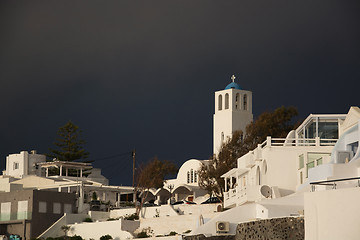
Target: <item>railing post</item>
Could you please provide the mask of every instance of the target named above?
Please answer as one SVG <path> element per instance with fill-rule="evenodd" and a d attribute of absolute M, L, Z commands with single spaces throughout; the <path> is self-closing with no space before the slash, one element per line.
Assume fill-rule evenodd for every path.
<path fill-rule="evenodd" d="M 315 144 L 316 146 L 320 146 L 320 137 L 315 137 Z"/>
<path fill-rule="evenodd" d="M 267 136 L 266 140 L 267 142 L 267 146 L 270 147 L 271 147 L 271 136 Z"/>

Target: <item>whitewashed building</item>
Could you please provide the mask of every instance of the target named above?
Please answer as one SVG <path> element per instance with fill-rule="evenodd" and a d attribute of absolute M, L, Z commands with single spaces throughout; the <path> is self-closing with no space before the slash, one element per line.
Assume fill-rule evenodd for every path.
<path fill-rule="evenodd" d="M 45 190 L 61 192 L 74 193 L 78 196 L 77 207 L 77 212 L 85 212 L 91 209 L 91 202 L 95 196 L 100 203 L 108 203 L 108 207 L 120 207 L 121 195 L 129 194 L 133 194 L 133 188 L 124 186 L 111 186 L 108 179 L 101 175 L 101 169 L 92 168 L 91 163 L 72 162 L 56 161 L 46 162 L 46 156 L 42 154 L 37 154 L 34 150 L 30 153 L 23 151 L 18 154 L 10 154 L 6 159 L 6 168 L 0 176 L 0 192 L 10 192 L 18 190 L 27 189 Z M 58 174 L 49 174 L 49 169 L 58 169 Z M 101 204 L 99 207 L 106 211 L 105 204 Z M 76 173 L 74 176 L 74 170 Z"/>
<path fill-rule="evenodd" d="M 202 163 L 208 161 L 206 160 L 190 159 L 183 164 L 180 168 L 177 175 L 177 179 L 171 179 L 166 181 L 164 185 L 164 189 L 167 189 L 172 195 L 175 201 L 183 200 L 194 201 L 199 197 L 203 196 L 208 193 L 199 187 L 198 169 L 199 170 Z"/>
<path fill-rule="evenodd" d="M 357 127 L 354 123 L 356 118 L 360 119 L 360 111 L 358 107 L 352 107 L 347 114 L 310 114 L 297 129 L 290 132 L 287 137 L 282 139 L 269 137 L 255 149 L 238 159 L 237 163 L 237 167 L 223 175 L 226 182 L 225 197 L 224 201 L 225 207 L 229 207 L 238 206 L 246 203 L 259 201 L 265 198 L 277 198 L 289 195 L 298 191 L 310 191 L 310 182 L 322 180 L 336 177 L 349 177 L 357 175 L 357 168 L 343 165 L 343 163 L 350 163 L 352 158 L 355 158 L 358 150 L 358 136 L 356 131 Z"/>

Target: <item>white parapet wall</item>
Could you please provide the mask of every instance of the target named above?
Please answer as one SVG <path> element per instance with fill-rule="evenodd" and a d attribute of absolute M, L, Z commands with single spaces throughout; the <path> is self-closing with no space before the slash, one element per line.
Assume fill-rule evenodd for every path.
<path fill-rule="evenodd" d="M 68 234 L 70 236 L 78 235 L 79 236 L 86 240 L 93 239 L 100 239 L 100 237 L 108 234 L 114 239 L 129 239 L 133 238 L 132 234 L 128 232 L 123 230 L 122 221 L 124 220 L 117 220 L 115 221 L 94 222 L 88 223 L 81 223 L 70 225 L 70 230 Z M 132 229 L 135 229 L 139 227 L 139 221 L 132 221 Z M 128 221 L 126 224 L 129 225 Z"/>
<path fill-rule="evenodd" d="M 140 218 L 146 218 L 165 217 L 183 215 L 196 215 L 212 213 L 216 212 L 221 209 L 221 204 L 189 204 L 191 205 L 185 204 L 180 204 L 178 205 L 165 205 L 149 207 L 143 207 L 140 214 Z M 110 210 L 109 218 L 117 218 L 125 216 L 134 214 L 136 212 L 135 208 L 127 208 L 123 209 Z"/>
<path fill-rule="evenodd" d="M 60 228 L 62 228 L 62 226 L 73 224 L 77 222 L 82 222 L 85 218 L 90 217 L 86 214 L 73 214 L 65 213 L 61 218 L 52 225 L 40 235 L 39 234 L 38 238 L 43 238 L 45 239 L 49 237 L 53 237 L 53 238 L 62 236 L 64 235 L 64 231 Z"/>
<path fill-rule="evenodd" d="M 183 215 L 179 216 L 174 216 L 154 218 L 142 219 L 140 221 L 140 226 L 139 231 L 150 228 L 153 236 L 159 236 L 159 235 L 163 236 L 167 235 L 171 232 L 175 232 L 178 234 L 182 234 L 190 230 L 190 231 L 195 229 L 199 227 L 201 222 L 201 217 L 198 215 Z"/>
<path fill-rule="evenodd" d="M 106 220 L 110 218 L 110 212 L 94 211 L 89 211 L 88 214 L 93 221 L 97 221 L 98 220 L 102 221 Z"/>
<path fill-rule="evenodd" d="M 360 239 L 360 206 L 359 202 L 360 196 L 360 187 L 355 188 L 337 189 L 305 193 L 305 201 L 304 199 L 305 207 L 305 240 L 336 240 L 341 239 L 352 240 L 356 240 Z"/>

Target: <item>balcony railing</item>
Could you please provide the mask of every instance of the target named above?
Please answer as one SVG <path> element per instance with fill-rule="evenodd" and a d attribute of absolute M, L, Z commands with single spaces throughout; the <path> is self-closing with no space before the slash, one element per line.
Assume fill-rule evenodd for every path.
<path fill-rule="evenodd" d="M 336 143 L 338 139 L 322 139 L 318 137 L 316 138 L 277 138 L 267 137 L 267 138 L 263 143 L 259 144 L 260 149 L 261 148 L 273 146 L 334 146 Z"/>
<path fill-rule="evenodd" d="M 329 180 L 313 182 L 310 182 L 311 187 L 311 191 L 314 192 L 316 189 L 316 185 L 328 186 L 332 186 L 332 189 L 336 189 L 337 187 L 337 183 L 341 182 L 352 181 L 358 180 L 357 181 L 356 187 L 360 187 L 360 177 L 355 177 L 351 178 L 347 178 L 339 179 Z"/>
<path fill-rule="evenodd" d="M 224 205 L 225 207 L 229 206 L 235 203 L 236 204 L 242 204 L 246 202 L 252 202 L 257 201 L 263 198 L 261 194 L 260 189 L 263 185 L 257 185 L 253 186 L 249 186 L 241 187 L 243 188 L 238 187 L 231 189 L 229 189 L 229 191 L 224 193 L 224 200 L 225 198 Z"/>
<path fill-rule="evenodd" d="M 17 213 L 1 213 L 0 216 L 0 222 L 3 221 L 7 221 L 22 220 L 27 219 L 25 220 L 30 220 L 32 215 L 32 213 L 30 212 L 19 212 Z"/>

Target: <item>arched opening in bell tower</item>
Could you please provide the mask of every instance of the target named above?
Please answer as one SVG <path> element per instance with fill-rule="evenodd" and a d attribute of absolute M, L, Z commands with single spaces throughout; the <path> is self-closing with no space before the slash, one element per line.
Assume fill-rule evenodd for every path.
<path fill-rule="evenodd" d="M 247 94 L 244 94 L 243 99 L 243 110 L 247 110 L 248 109 L 247 106 Z"/>
<path fill-rule="evenodd" d="M 222 97 L 221 93 L 218 97 L 218 109 L 219 111 L 222 110 Z"/>
<path fill-rule="evenodd" d="M 225 95 L 225 109 L 229 109 L 229 95 L 227 92 Z"/>

